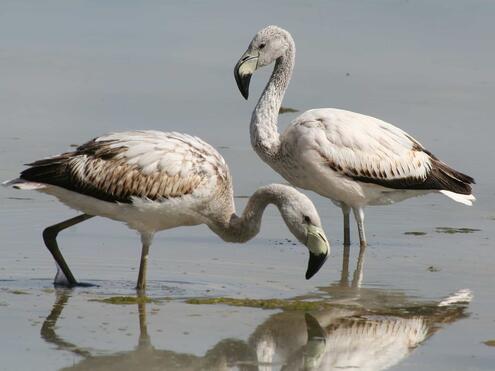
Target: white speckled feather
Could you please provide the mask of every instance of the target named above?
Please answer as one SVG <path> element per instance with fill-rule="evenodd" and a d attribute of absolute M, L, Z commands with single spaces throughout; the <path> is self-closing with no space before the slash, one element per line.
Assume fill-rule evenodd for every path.
<path fill-rule="evenodd" d="M 272 24 L 258 31 L 235 67 L 235 78 L 242 95 L 247 99 L 250 77 L 257 69 L 274 63 L 274 69 L 252 113 L 250 127 L 251 144 L 260 157 L 292 185 L 314 191 L 330 199 L 344 211 L 344 244 L 350 243 L 349 214 L 351 208 L 356 218 L 361 246 L 365 246 L 364 209 L 367 205 L 380 205 L 389 204 L 432 192 L 440 192 L 458 202 L 470 205 L 474 199 L 471 186 L 474 182 L 473 178 L 450 167 L 434 156 L 409 135 L 400 129 L 379 119 L 345 110 L 326 108 L 306 111 L 292 122 L 281 136 L 278 132 L 277 127 L 280 108 L 294 68 L 296 49 L 294 41 L 289 32 Z"/>
<path fill-rule="evenodd" d="M 337 109 L 314 109 L 306 112 L 295 120 L 283 135 L 282 141 L 289 141 L 300 147 L 302 134 L 308 142 L 304 144 L 304 149 L 317 151 L 323 161 L 327 161 L 335 169 L 345 175 L 362 175 L 370 178 L 391 180 L 392 179 L 412 178 L 425 179 L 431 167 L 431 160 L 429 155 L 424 152 L 418 151 L 421 145 L 403 131 L 381 120 L 356 113 Z"/>
<path fill-rule="evenodd" d="M 151 199 L 173 197 L 177 197 L 197 191 L 205 182 L 209 182 L 214 179 L 230 184 L 230 178 L 227 166 L 223 159 L 213 147 L 198 138 L 183 134 L 172 132 L 146 131 L 134 131 L 108 134 L 97 138 L 93 141 L 82 146 L 76 151 L 70 154 L 70 171 L 82 187 L 89 187 L 97 193 L 106 195 L 110 200 L 114 196 L 117 200 L 132 196 L 145 197 Z"/>

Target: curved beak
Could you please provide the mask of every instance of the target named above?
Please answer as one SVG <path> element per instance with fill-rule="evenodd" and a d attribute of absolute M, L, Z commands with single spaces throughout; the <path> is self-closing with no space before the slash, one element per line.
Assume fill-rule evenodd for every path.
<path fill-rule="evenodd" d="M 304 370 L 314 370 L 319 368 L 321 364 L 322 358 L 326 350 L 326 339 L 327 337 L 326 332 L 321 326 L 317 319 L 310 314 L 305 312 L 305 319 L 307 330 L 307 336 L 308 340 L 306 345 L 304 347 L 303 356 L 303 360 Z"/>
<path fill-rule="evenodd" d="M 311 225 L 308 228 L 308 236 L 306 244 L 309 250 L 310 256 L 309 258 L 307 271 L 305 276 L 308 280 L 315 275 L 323 265 L 328 257 L 330 250 L 330 246 L 324 232 L 321 228 Z"/>
<path fill-rule="evenodd" d="M 256 55 L 248 50 L 241 58 L 237 63 L 234 69 L 234 74 L 237 85 L 243 97 L 247 100 L 249 93 L 249 86 L 251 77 L 257 68 L 259 55 Z"/>

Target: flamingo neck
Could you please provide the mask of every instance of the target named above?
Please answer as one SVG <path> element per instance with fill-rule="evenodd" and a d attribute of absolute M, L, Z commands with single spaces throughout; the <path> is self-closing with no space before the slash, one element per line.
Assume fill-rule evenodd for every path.
<path fill-rule="evenodd" d="M 261 225 L 262 216 L 267 205 L 274 204 L 280 209 L 284 202 L 285 196 L 284 186 L 273 184 L 258 189 L 249 199 L 241 216 L 232 213 L 229 218 L 223 221 L 218 221 L 208 224 L 210 228 L 225 241 L 230 242 L 236 242 L 241 243 L 246 242 L 256 236 L 259 232 Z"/>
<path fill-rule="evenodd" d="M 290 36 L 288 39 L 288 47 L 285 53 L 276 60 L 275 66 L 271 76 L 253 112 L 250 126 L 251 144 L 259 156 L 265 160 L 268 160 L 276 156 L 280 147 L 280 135 L 277 129 L 279 111 L 283 98 L 291 77 L 295 60 L 295 44 Z"/>

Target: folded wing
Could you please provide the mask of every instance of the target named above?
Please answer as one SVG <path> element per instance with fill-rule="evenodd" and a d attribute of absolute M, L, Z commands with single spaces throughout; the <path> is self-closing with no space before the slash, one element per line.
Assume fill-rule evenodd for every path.
<path fill-rule="evenodd" d="M 439 190 L 444 190 L 467 195 L 471 194 L 471 185 L 474 179 L 453 169 L 440 160 L 427 150 L 417 141 L 399 128 L 375 118 L 346 111 L 338 110 L 313 110 L 311 121 L 300 124 L 319 126 L 322 130 L 320 136 L 314 139 L 320 142 L 315 147 L 322 159 L 333 171 L 357 181 L 375 184 L 394 189 Z"/>
<path fill-rule="evenodd" d="M 214 148 L 198 138 L 183 134 L 152 131 L 135 131 L 110 134 L 94 139 L 78 147 L 76 151 L 66 153 L 29 164 L 29 168 L 23 171 L 20 178 L 29 181 L 58 186 L 106 201 L 130 203 L 133 197 L 146 198 L 152 200 L 179 197 L 192 193 L 215 176 L 229 181 L 228 169 L 223 159 Z"/>

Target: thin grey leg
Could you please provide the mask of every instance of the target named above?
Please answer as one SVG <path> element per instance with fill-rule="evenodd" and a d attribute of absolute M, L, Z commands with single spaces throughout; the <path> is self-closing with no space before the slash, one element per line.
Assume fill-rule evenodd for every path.
<path fill-rule="evenodd" d="M 341 206 L 343 214 L 344 236 L 344 246 L 350 246 L 350 207 L 344 204 Z"/>
<path fill-rule="evenodd" d="M 340 286 L 344 287 L 348 287 L 349 273 L 349 266 L 350 246 L 348 245 L 344 245 L 343 256 L 342 266 L 341 275 Z"/>
<path fill-rule="evenodd" d="M 151 340 L 147 330 L 146 307 L 146 303 L 147 302 L 143 301 L 138 303 L 139 320 L 140 334 L 139 339 L 139 343 L 138 347 L 141 348 L 151 348 Z"/>
<path fill-rule="evenodd" d="M 145 233 L 141 233 L 142 248 L 140 266 L 137 284 L 136 289 L 139 291 L 145 290 L 146 286 L 147 263 L 148 261 L 149 249 L 153 238 L 153 234 Z"/>
<path fill-rule="evenodd" d="M 364 253 L 365 254 L 366 247 L 364 246 L 365 247 L 360 247 L 360 250 L 357 262 L 356 269 L 354 272 L 353 276 L 352 285 L 353 288 L 360 288 L 362 283 L 363 277 Z"/>
<path fill-rule="evenodd" d="M 57 273 L 54 284 L 64 284 L 68 286 L 73 286 L 78 284 L 64 258 L 60 251 L 56 240 L 58 233 L 65 229 L 89 219 L 93 217 L 92 215 L 83 214 L 64 221 L 46 228 L 43 232 L 43 239 L 46 246 L 49 250 L 56 262 L 57 266 Z"/>
<path fill-rule="evenodd" d="M 366 235 L 365 237 L 364 216 L 364 209 L 361 207 L 357 208 L 353 208 L 354 215 L 356 220 L 359 234 L 360 242 L 360 246 L 363 248 L 367 246 Z"/>
<path fill-rule="evenodd" d="M 57 289 L 56 294 L 56 300 L 49 315 L 47 316 L 42 325 L 40 332 L 41 338 L 51 345 L 56 346 L 56 349 L 69 351 L 81 357 L 88 358 L 92 356 L 90 351 L 82 349 L 74 344 L 67 341 L 57 334 L 58 322 L 64 308 L 69 299 L 69 296 L 66 289 Z"/>

